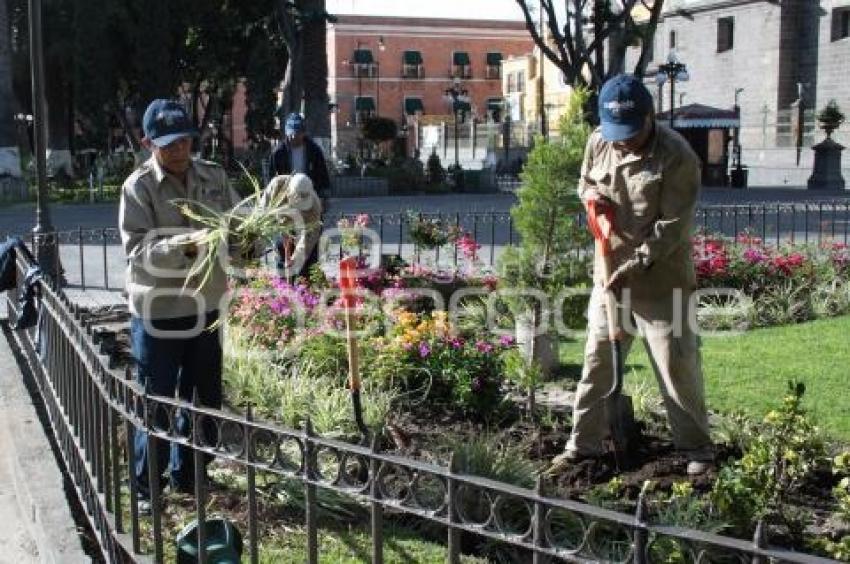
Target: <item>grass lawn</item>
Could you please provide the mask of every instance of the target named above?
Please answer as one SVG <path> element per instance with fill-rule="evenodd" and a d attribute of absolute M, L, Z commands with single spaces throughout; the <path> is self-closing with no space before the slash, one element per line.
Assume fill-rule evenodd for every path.
<path fill-rule="evenodd" d="M 703 337 L 702 356 L 709 408 L 716 411 L 741 411 L 759 418 L 780 403 L 789 379 L 798 379 L 806 384 L 806 405 L 827 433 L 843 442 L 850 442 L 850 319 L 850 315 L 795 325 L 752 330 L 738 336 Z M 643 346 L 636 341 L 628 358 L 626 377 L 654 381 L 654 375 Z M 570 342 L 562 345 L 561 360 L 574 368 L 582 363 L 583 342 Z"/>

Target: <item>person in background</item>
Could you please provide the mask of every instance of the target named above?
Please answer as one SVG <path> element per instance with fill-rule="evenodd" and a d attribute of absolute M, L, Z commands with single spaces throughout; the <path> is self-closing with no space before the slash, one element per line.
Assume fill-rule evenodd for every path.
<path fill-rule="evenodd" d="M 290 175 L 298 173 L 305 174 L 311 182 L 311 189 L 318 197 L 320 210 L 327 207 L 326 203 L 330 188 L 330 178 L 326 162 L 321 148 L 306 134 L 303 115 L 296 113 L 291 113 L 285 117 L 283 128 L 283 139 L 279 146 L 273 151 L 271 158 L 271 176 Z M 275 245 L 278 256 L 278 270 L 282 271 L 292 265 L 287 265 L 288 257 L 294 256 L 296 244 L 294 239 L 282 236 L 277 240 Z M 306 273 L 307 266 L 298 270 Z"/>

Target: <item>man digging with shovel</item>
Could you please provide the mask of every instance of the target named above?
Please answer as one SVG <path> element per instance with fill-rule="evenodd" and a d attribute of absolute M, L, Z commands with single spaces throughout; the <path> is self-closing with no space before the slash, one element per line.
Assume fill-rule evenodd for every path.
<path fill-rule="evenodd" d="M 705 472 L 713 463 L 713 448 L 709 434 L 698 340 L 691 322 L 690 300 L 696 286 L 690 239 L 700 184 L 700 161 L 683 137 L 655 120 L 651 95 L 639 79 L 622 74 L 607 81 L 599 93 L 599 112 L 601 127 L 589 136 L 578 191 L 588 210 L 589 222 L 597 241 L 593 288 L 588 309 L 588 330 L 583 370 L 574 400 L 572 433 L 564 453 L 554 459 L 549 474 L 586 459 L 599 458 L 605 454 L 604 441 L 608 436 L 612 439 L 617 467 L 630 466 L 627 440 L 630 434 L 629 403 L 620 394 L 623 364 L 636 330 L 643 338 L 660 387 L 676 448 L 688 459 L 687 473 L 694 476 Z"/>

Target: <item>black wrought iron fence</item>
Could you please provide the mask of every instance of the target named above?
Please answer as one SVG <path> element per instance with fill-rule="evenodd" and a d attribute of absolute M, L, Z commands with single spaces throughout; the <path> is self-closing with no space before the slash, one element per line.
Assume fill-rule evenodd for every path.
<path fill-rule="evenodd" d="M 650 524 L 645 499 L 639 499 L 634 515 L 548 496 L 540 479 L 534 490 L 460 473 L 454 461 L 447 467 L 381 452 L 375 442 L 371 448 L 316 436 L 309 421 L 301 431 L 255 421 L 249 411 L 243 415 L 200 407 L 170 398 L 150 395 L 130 378 L 130 369 L 116 368 L 109 355 L 115 341 L 100 334 L 95 319 L 71 304 L 60 288 L 43 282 L 38 329 L 16 331 L 31 366 L 65 465 L 105 559 L 111 562 L 164 560 L 166 544 L 174 542 L 163 528 L 162 490 L 156 452 L 170 441 L 192 448 L 196 480 L 194 518 L 205 523 L 209 493 L 203 470 L 205 455 L 228 461 L 246 475 L 247 519 L 247 561 L 260 561 L 257 474 L 277 475 L 303 487 L 307 562 L 317 563 L 320 555 L 317 492 L 328 489 L 368 507 L 372 562 L 383 562 L 386 523 L 401 516 L 416 517 L 443 529 L 448 563 L 459 563 L 463 536 L 486 539 L 522 552 L 521 561 L 616 562 L 643 564 L 665 555 L 665 550 L 679 551 L 687 562 L 830 562 L 821 558 L 767 547 L 761 524 L 752 542 L 683 528 Z M 134 463 L 133 447 L 125 442 L 135 426 L 150 433 L 148 464 L 152 511 L 149 517 L 138 514 L 138 493 L 132 483 L 125 485 L 126 469 Z M 177 433 L 175 420 L 179 409 L 193 422 L 188 436 Z M 204 527 L 197 529 L 198 562 L 207 562 Z M 10 320 L 18 318 L 16 295 L 7 296 Z M 27 257 L 18 257 L 19 275 L 31 265 Z M 215 433 L 201 432 L 213 425 Z"/>
<path fill-rule="evenodd" d="M 695 223 L 698 230 L 730 237 L 746 232 L 776 246 L 787 245 L 820 244 L 826 242 L 850 244 L 850 201 L 824 201 L 815 203 L 786 203 L 723 205 L 705 205 L 697 208 Z M 68 284 L 77 289 L 119 289 L 123 287 L 125 263 L 118 230 L 114 228 L 80 228 L 58 231 L 53 239 L 59 246 L 60 252 L 56 254 L 57 270 L 62 271 Z M 409 262 L 423 261 L 438 267 L 450 268 L 465 264 L 466 259 L 458 245 L 449 244 L 437 249 L 423 249 L 415 243 L 410 233 L 411 219 L 406 213 L 370 213 L 368 226 L 376 235 L 374 240 L 364 239 L 363 246 L 373 245 L 372 250 L 380 255 L 396 255 Z M 509 212 L 457 212 L 453 213 L 420 213 L 417 217 L 441 220 L 445 226 L 467 233 L 482 246 L 477 253 L 477 264 L 490 267 L 495 265 L 502 250 L 518 244 L 520 239 Z M 342 217 L 354 221 L 355 214 L 331 214 L 324 216 L 324 230 L 334 229 Z M 327 256 L 333 257 L 340 254 L 339 237 L 328 237 Z M 585 224 L 584 214 L 576 214 L 576 221 Z M 32 247 L 34 237 L 28 233 L 25 238 Z M 265 256 L 271 262 L 273 254 Z"/>

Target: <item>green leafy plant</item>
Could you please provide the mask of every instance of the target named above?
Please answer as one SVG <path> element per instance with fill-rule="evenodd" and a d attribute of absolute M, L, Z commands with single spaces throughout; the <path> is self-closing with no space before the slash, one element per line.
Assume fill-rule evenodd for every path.
<path fill-rule="evenodd" d="M 825 124 L 833 124 L 836 128 L 844 122 L 845 116 L 841 111 L 836 100 L 831 98 L 828 103 L 817 113 L 817 120 Z"/>
<path fill-rule="evenodd" d="M 440 159 L 435 150 L 429 155 L 426 165 L 426 175 L 428 184 L 433 185 L 441 184 L 445 178 L 445 170 L 442 165 Z"/>
<path fill-rule="evenodd" d="M 790 495 L 794 493 L 815 468 L 821 463 L 825 454 L 825 442 L 819 429 L 814 424 L 801 403 L 806 388 L 801 382 L 790 382 L 781 407 L 768 413 L 759 432 L 745 450 L 741 459 L 723 467 L 711 493 L 711 498 L 721 517 L 734 525 L 738 531 L 750 533 L 756 522 L 762 518 L 768 518 L 787 528 L 787 532 L 792 538 L 801 539 L 804 516 L 786 503 Z"/>
<path fill-rule="evenodd" d="M 621 476 L 616 476 L 606 483 L 597 485 L 586 492 L 585 498 L 590 504 L 611 509 L 623 509 L 625 501 L 624 498 L 626 491 L 625 482 Z"/>
<path fill-rule="evenodd" d="M 588 270 L 576 251 L 588 242 L 588 234 L 575 220 L 581 205 L 576 191 L 587 140 L 591 131 L 590 126 L 584 121 L 583 106 L 589 96 L 586 90 L 576 89 L 571 96 L 561 122 L 561 136 L 556 140 L 546 141 L 541 136 L 537 138 L 521 176 L 523 184 L 517 193 L 518 203 L 510 211 L 521 240 L 521 248 L 507 249 L 499 260 L 498 271 L 504 288 L 519 290 L 519 294 L 507 300 L 514 316 L 529 320 L 533 326 L 541 325 L 542 316 L 551 316 L 551 308 L 542 307 L 539 299 L 526 290 L 541 291 L 548 296 L 554 296 L 564 288 L 579 285 L 588 280 Z M 538 348 L 532 345 L 529 350 L 534 351 Z"/>
<path fill-rule="evenodd" d="M 506 377 L 520 388 L 528 394 L 528 409 L 530 414 L 534 416 L 536 405 L 536 390 L 543 378 L 543 371 L 539 363 L 533 360 L 526 359 L 517 348 L 506 350 L 502 355 L 502 360 Z"/>
<path fill-rule="evenodd" d="M 395 139 L 398 133 L 396 122 L 390 118 L 376 117 L 371 117 L 364 121 L 362 127 L 363 134 L 366 139 L 376 143 L 381 143 Z"/>
<path fill-rule="evenodd" d="M 658 499 L 652 504 L 655 510 L 654 522 L 665 525 L 692 528 L 713 533 L 719 533 L 727 526 L 725 522 L 721 521 L 712 513 L 709 501 L 697 495 L 691 482 L 686 481 L 672 483 L 669 494 Z"/>
<path fill-rule="evenodd" d="M 407 219 L 410 238 L 417 246 L 428 249 L 432 249 L 440 247 L 447 244 L 454 239 L 456 232 L 453 225 L 448 224 L 443 218 L 423 215 L 415 212 L 409 211 L 407 214 Z"/>
<path fill-rule="evenodd" d="M 509 444 L 498 436 L 484 434 L 479 436 L 450 439 L 440 443 L 440 450 L 445 452 L 454 454 L 456 467 L 461 472 L 472 475 L 484 477 L 522 487 L 530 488 L 534 487 L 535 476 L 541 468 L 539 464 L 529 459 L 520 448 Z"/>

